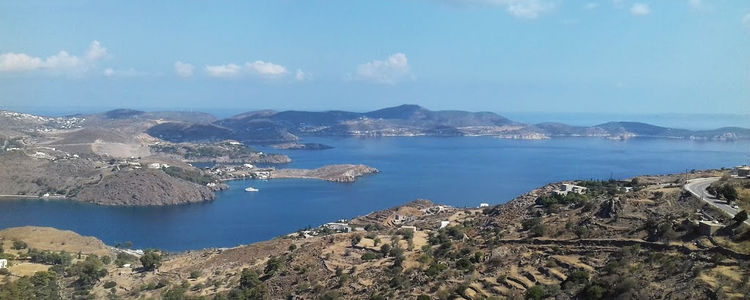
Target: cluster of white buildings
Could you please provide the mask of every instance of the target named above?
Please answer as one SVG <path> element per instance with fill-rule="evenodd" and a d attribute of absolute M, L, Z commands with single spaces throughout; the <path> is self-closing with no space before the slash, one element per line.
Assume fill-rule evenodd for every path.
<path fill-rule="evenodd" d="M 440 205 L 436 205 L 436 206 L 427 207 L 419 210 L 426 215 L 432 215 L 439 214 L 445 212 L 450 212 L 454 210 L 454 208 L 447 206 Z"/>
<path fill-rule="evenodd" d="M 566 195 L 569 193 L 586 194 L 588 188 L 572 184 L 567 184 L 567 183 L 562 185 L 559 189 L 552 191 L 556 194 L 561 195 Z"/>

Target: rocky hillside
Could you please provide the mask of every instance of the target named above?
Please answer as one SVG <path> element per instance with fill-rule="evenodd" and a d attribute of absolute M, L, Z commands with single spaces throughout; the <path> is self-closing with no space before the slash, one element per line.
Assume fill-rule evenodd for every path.
<path fill-rule="evenodd" d="M 555 195 L 563 183 L 551 184 L 532 191 L 502 205 L 475 209 L 460 209 L 421 200 L 356 218 L 347 223 L 354 232 L 339 232 L 344 228 L 333 225 L 305 230 L 265 242 L 228 249 L 211 249 L 166 255 L 161 259 L 157 273 L 149 270 L 154 254 L 141 261 L 118 254 L 119 262 L 132 261 L 132 269 L 104 264 L 99 265 L 105 272 L 90 285 L 76 285 L 78 273 L 70 272 L 49 275 L 58 281 L 66 298 L 73 294 L 89 294 L 93 297 L 195 299 L 549 299 L 744 299 L 750 292 L 750 235 L 748 229 L 714 211 L 679 188 L 685 178 L 717 175 L 713 171 L 645 177 L 627 181 L 567 181 L 587 188 L 586 194 Z M 696 224 L 703 219 L 715 219 L 723 228 L 711 235 L 705 233 Z M 54 265 L 49 269 L 66 270 Z M 11 266 L 10 273 L 20 271 Z"/>
<path fill-rule="evenodd" d="M 84 186 L 75 196 L 76 200 L 103 205 L 136 206 L 171 205 L 201 202 L 213 200 L 215 196 L 212 190 L 206 186 L 171 176 L 161 170 L 135 170 L 128 172 L 118 172 L 105 177 L 95 184 Z"/>

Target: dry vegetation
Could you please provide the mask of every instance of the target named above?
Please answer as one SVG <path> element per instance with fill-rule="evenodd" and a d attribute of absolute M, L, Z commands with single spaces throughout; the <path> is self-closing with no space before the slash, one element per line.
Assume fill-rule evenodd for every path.
<path fill-rule="evenodd" d="M 157 272 L 143 270 L 136 259 L 131 268 L 117 268 L 115 261 L 106 266 L 106 273 L 90 287 L 89 295 L 96 298 L 114 297 L 132 298 L 305 299 L 413 299 L 420 295 L 434 299 L 498 299 L 513 298 L 602 299 L 609 298 L 632 299 L 743 299 L 750 291 L 750 249 L 745 247 L 745 230 L 726 220 L 727 227 L 710 237 L 699 235 L 694 220 L 719 216 L 672 184 L 685 179 L 685 175 L 642 178 L 626 182 L 577 182 L 590 188 L 586 196 L 550 197 L 557 183 L 532 191 L 504 205 L 482 209 L 455 209 L 420 200 L 402 206 L 356 218 L 349 223 L 358 230 L 348 233 L 334 233 L 305 238 L 298 233 L 268 241 L 229 249 L 211 249 L 167 255 Z M 33 235 L 26 228 L 26 234 L 7 235 L 4 249 L 10 249 L 8 239 L 23 238 L 31 248 L 77 251 L 69 241 L 62 245 L 57 234 Z M 11 278 L 51 267 L 15 260 Z M 77 293 L 71 286 L 76 277 L 63 272 L 60 278 L 63 294 Z M 103 255 L 101 245 L 87 240 L 81 252 Z M 451 225 L 438 231 L 439 222 L 448 220 Z M 633 192 L 624 192 L 625 185 L 635 187 Z M 418 230 L 414 233 L 403 225 L 415 226 Z M 109 249 L 109 257 L 115 258 L 114 250 Z"/>

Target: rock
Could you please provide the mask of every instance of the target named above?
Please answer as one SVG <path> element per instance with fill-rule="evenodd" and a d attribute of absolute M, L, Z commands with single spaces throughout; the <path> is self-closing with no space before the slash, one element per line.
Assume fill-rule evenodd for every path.
<path fill-rule="evenodd" d="M 377 173 L 380 171 L 369 166 L 361 165 L 342 164 L 340 165 L 332 165 L 326 166 L 316 169 L 280 169 L 271 171 L 270 178 L 301 178 L 320 179 L 333 182 L 341 182 L 348 183 L 356 181 L 356 179 L 364 175 Z"/>

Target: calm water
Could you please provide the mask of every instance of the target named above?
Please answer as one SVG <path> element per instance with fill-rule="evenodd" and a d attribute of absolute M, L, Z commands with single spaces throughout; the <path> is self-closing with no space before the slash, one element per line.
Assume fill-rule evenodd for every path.
<path fill-rule="evenodd" d="M 51 226 L 97 237 L 109 244 L 131 240 L 137 248 L 155 247 L 170 250 L 179 250 L 233 246 L 268 239 L 310 225 L 316 225 L 342 218 L 347 218 L 390 207 L 418 198 L 423 198 L 456 206 L 476 206 L 481 202 L 499 204 L 540 185 L 564 179 L 592 179 L 625 178 L 633 175 L 682 172 L 691 169 L 728 167 L 750 162 L 750 142 L 699 142 L 659 139 L 633 139 L 625 142 L 591 138 L 576 138 L 535 141 L 506 140 L 483 137 L 438 138 L 421 137 L 417 138 L 339 139 L 312 139 L 307 141 L 329 144 L 337 148 L 321 151 L 280 151 L 290 155 L 294 161 L 289 167 L 312 168 L 335 163 L 362 163 L 378 168 L 383 173 L 363 178 L 352 185 L 311 180 L 230 181 L 230 189 L 219 193 L 217 199 L 211 203 L 166 207 L 105 207 L 65 201 L 23 200 L 0 201 L 0 228 L 28 225 Z M 258 187 L 261 192 L 247 193 L 243 189 L 248 186 Z"/>

